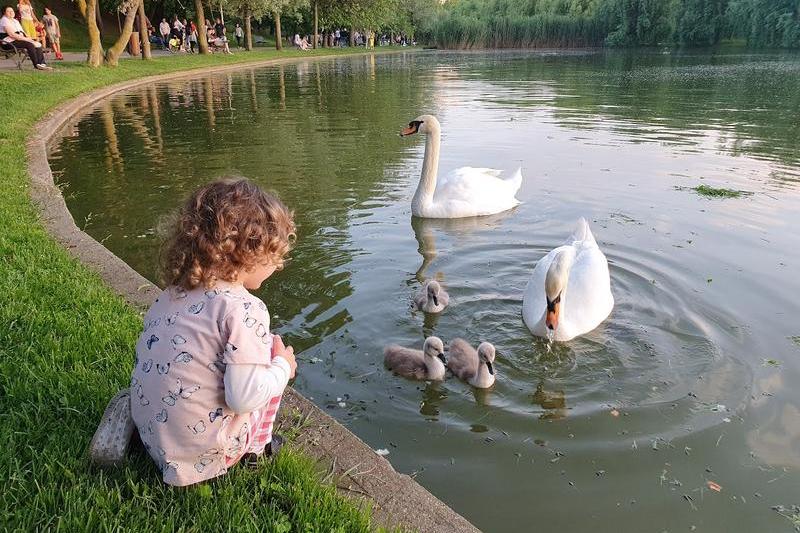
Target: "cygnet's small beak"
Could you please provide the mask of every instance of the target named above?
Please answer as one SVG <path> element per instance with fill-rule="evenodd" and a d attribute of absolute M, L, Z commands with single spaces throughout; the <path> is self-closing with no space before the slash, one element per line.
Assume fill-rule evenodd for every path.
<path fill-rule="evenodd" d="M 492 363 L 487 361 L 487 366 L 488 370 L 491 375 L 494 375 L 494 372 Z"/>
<path fill-rule="evenodd" d="M 445 354 L 442 352 L 441 352 L 437 354 L 437 356 L 443 363 L 443 364 L 447 365 L 447 362 Z"/>
<path fill-rule="evenodd" d="M 436 295 L 437 294 L 432 294 L 432 299 L 435 306 L 438 306 L 438 299 Z"/>

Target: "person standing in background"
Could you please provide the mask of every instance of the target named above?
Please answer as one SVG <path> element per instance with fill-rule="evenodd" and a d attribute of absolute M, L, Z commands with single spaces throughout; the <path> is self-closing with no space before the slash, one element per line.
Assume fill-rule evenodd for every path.
<path fill-rule="evenodd" d="M 19 0 L 18 7 L 18 11 L 22 28 L 26 35 L 30 38 L 39 41 L 38 34 L 36 28 L 37 23 L 39 22 L 35 14 L 32 6 L 29 0 Z"/>
<path fill-rule="evenodd" d="M 178 40 L 178 46 L 179 50 L 184 50 L 184 34 L 183 25 L 179 18 L 176 15 L 174 18 L 173 25 L 172 36 Z"/>
<path fill-rule="evenodd" d="M 197 45 L 198 39 L 197 27 L 193 20 L 188 23 L 189 30 L 189 34 L 188 38 L 190 46 L 190 52 L 195 54 L 195 49 Z"/>
<path fill-rule="evenodd" d="M 214 24 L 214 29 L 216 38 L 222 38 L 227 42 L 226 34 L 226 30 L 224 25 L 221 21 L 221 17 L 217 17 L 215 26 Z"/>
<path fill-rule="evenodd" d="M 162 22 L 160 23 L 159 28 L 162 39 L 162 48 L 166 50 L 169 46 L 169 40 L 171 29 L 169 24 L 166 18 L 162 18 Z"/>
<path fill-rule="evenodd" d="M 242 42 L 244 35 L 243 29 L 242 29 L 240 24 L 236 23 L 235 31 L 234 33 L 237 43 L 238 48 L 241 49 L 242 47 Z"/>
<path fill-rule="evenodd" d="M 191 30 L 186 18 L 181 21 L 182 25 L 182 39 L 184 50 L 188 52 L 190 48 L 190 41 L 189 41 Z"/>
<path fill-rule="evenodd" d="M 59 19 L 54 15 L 49 7 L 45 7 L 44 12 L 45 13 L 42 19 L 44 24 L 47 36 L 47 40 L 51 43 L 51 47 L 55 54 L 56 60 L 63 60 L 63 55 L 60 48 L 60 35 L 61 37 Z"/>

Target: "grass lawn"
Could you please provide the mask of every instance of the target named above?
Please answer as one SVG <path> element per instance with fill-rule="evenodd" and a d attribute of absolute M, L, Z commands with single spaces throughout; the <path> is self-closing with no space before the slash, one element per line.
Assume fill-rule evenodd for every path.
<path fill-rule="evenodd" d="M 213 531 L 233 529 L 277 531 L 367 531 L 371 528 L 370 516 L 321 481 L 311 460 L 287 449 L 276 462 L 254 471 L 236 467 L 225 477 L 190 489 L 174 489 L 164 486 L 156 469 L 144 453 L 134 454 L 127 467 L 107 472 L 89 464 L 86 449 L 108 400 L 129 382 L 135 342 L 142 325 L 139 313 L 121 300 L 94 274 L 73 259 L 46 234 L 29 199 L 24 139 L 38 118 L 59 103 L 97 87 L 124 80 L 181 69 L 279 57 L 299 56 L 298 52 L 259 51 L 228 56 L 172 56 L 149 61 L 124 60 L 118 68 L 89 69 L 79 64 L 58 64 L 56 72 L 11 72 L 0 75 L 0 100 L 5 110 L 0 128 L 0 316 L 0 477 L 4 486 L 0 514 L 0 530 L 134 531 Z M 348 54 L 349 50 L 305 52 L 301 55 Z"/>

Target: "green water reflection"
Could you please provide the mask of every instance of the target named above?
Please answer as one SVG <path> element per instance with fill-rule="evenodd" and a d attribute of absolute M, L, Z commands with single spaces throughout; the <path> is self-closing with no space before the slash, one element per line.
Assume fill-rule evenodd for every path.
<path fill-rule="evenodd" d="M 353 57 L 256 69 L 162 83 L 109 98 L 79 120 L 52 155 L 51 164 L 78 224 L 150 279 L 155 279 L 160 222 L 199 184 L 223 174 L 242 174 L 277 192 L 296 210 L 299 238 L 290 266 L 262 288 L 277 330 L 303 352 L 296 387 L 376 448 L 390 449 L 389 459 L 486 531 L 704 531 L 791 531 L 791 524 L 770 507 L 799 503 L 800 419 L 800 348 L 790 337 L 800 335 L 796 297 L 800 292 L 800 238 L 795 230 L 800 199 L 800 60 L 797 55 L 506 52 L 502 53 L 428 53 Z M 568 236 L 577 217 L 586 215 L 609 259 L 616 306 L 608 321 L 586 337 L 551 347 L 529 335 L 520 317 L 522 291 L 537 259 Z M 399 127 L 423 112 L 437 113 L 443 126 L 441 170 L 466 165 L 523 169 L 522 205 L 510 212 L 479 219 L 440 221 L 410 220 L 410 199 L 421 169 L 421 141 L 398 138 Z M 382 370 L 381 349 L 388 342 L 415 344 L 429 334 L 493 341 L 498 349 L 498 381 L 493 390 L 477 392 L 453 380 L 436 385 L 403 381 Z M 411 294 L 430 276 L 444 282 L 453 304 L 438 318 L 411 311 Z M 703 183 L 753 192 L 740 199 L 707 200 L 686 189 Z M 709 479 L 723 486 L 722 493 L 708 491 Z"/>

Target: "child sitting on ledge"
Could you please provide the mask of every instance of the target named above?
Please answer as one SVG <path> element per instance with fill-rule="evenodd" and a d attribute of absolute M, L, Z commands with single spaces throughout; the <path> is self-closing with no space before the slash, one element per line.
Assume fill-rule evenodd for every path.
<path fill-rule="evenodd" d="M 270 275 L 282 268 L 295 234 L 292 214 L 280 200 L 245 179 L 216 181 L 196 191 L 183 207 L 165 249 L 163 271 L 167 286 L 144 317 L 144 329 L 136 345 L 136 361 L 131 380 L 131 414 L 145 448 L 162 471 L 164 483 L 181 487 L 221 475 L 244 457 L 247 462 L 255 462 L 260 455 L 275 455 L 282 439 L 271 431 L 283 391 L 297 369 L 292 346 L 285 347 L 280 337 L 269 333 L 270 319 L 265 303 L 247 291 L 257 289 Z"/>

